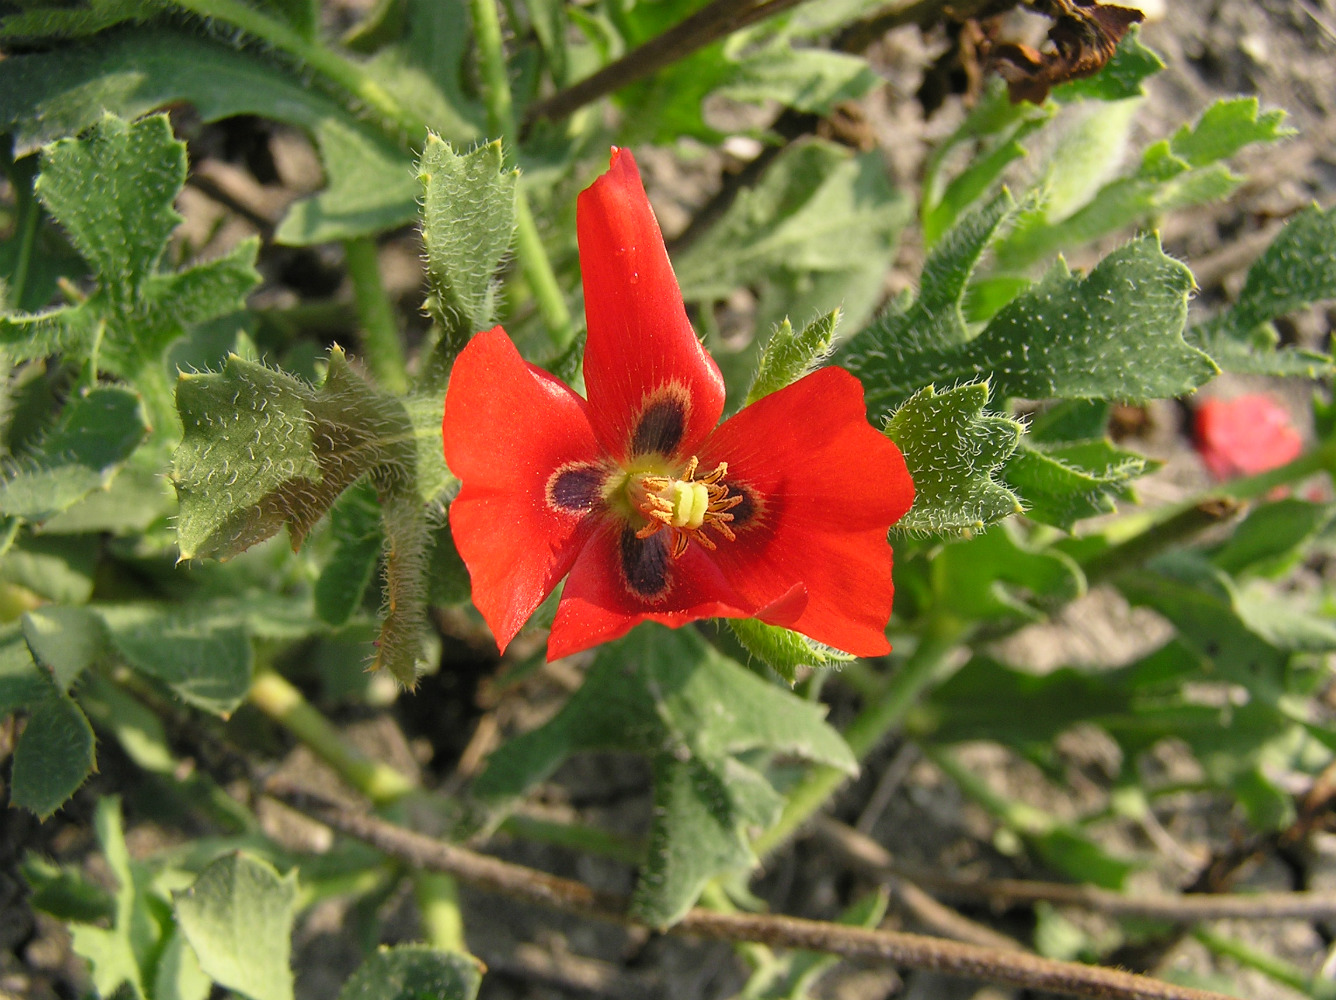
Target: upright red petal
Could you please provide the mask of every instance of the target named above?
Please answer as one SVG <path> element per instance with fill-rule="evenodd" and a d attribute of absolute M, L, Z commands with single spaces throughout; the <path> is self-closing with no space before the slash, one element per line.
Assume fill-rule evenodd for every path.
<path fill-rule="evenodd" d="M 505 332 L 499 327 L 474 337 L 457 359 L 447 391 L 442 428 L 446 462 L 463 484 L 448 513 L 454 541 L 470 573 L 474 603 L 495 634 L 502 652 L 533 611 L 570 568 L 593 523 L 581 494 L 589 494 L 588 483 L 608 466 L 591 429 L 584 401 L 558 380 L 523 361 Z M 554 478 L 569 469 L 575 489 L 553 496 Z"/>
<path fill-rule="evenodd" d="M 723 410 L 725 389 L 722 376 L 691 328 L 659 228 L 630 151 L 613 148 L 610 169 L 578 196 L 577 227 L 588 333 L 584 362 L 584 373 L 593 429 L 607 452 L 619 462 L 650 450 L 678 456 L 689 455 L 716 424 Z"/>
<path fill-rule="evenodd" d="M 674 628 L 709 617 L 751 617 L 756 611 L 729 583 L 701 547 L 693 545 L 676 561 L 662 548 L 656 565 L 665 585 L 664 593 L 652 601 L 637 593 L 627 581 L 624 566 L 624 545 L 633 538 L 629 528 L 615 519 L 604 520 L 577 558 L 564 588 L 549 638 L 548 659 L 556 659 L 622 636 L 641 621 L 654 621 Z M 647 541 L 656 548 L 667 542 L 667 532 Z"/>
<path fill-rule="evenodd" d="M 728 462 L 727 482 L 746 492 L 749 500 L 735 509 L 736 542 L 721 541 L 712 559 L 739 591 L 759 606 L 767 605 L 801 582 L 808 599 L 799 609 L 781 608 L 760 614 L 763 620 L 799 631 L 823 643 L 859 655 L 879 655 L 890 650 L 884 632 L 893 602 L 892 555 L 886 532 L 912 505 L 915 490 L 901 453 L 889 439 L 868 425 L 861 384 L 840 368 L 825 368 L 758 401 L 721 425 L 702 447 L 701 468 Z"/>

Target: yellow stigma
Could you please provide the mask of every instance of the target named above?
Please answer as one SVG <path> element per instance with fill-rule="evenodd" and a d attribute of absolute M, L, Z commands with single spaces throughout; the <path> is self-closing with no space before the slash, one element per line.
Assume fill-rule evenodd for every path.
<path fill-rule="evenodd" d="M 713 471 L 698 479 L 694 478 L 699 461 L 693 456 L 678 477 L 645 472 L 631 475 L 627 481 L 626 492 L 632 507 L 647 523 L 636 532 L 637 538 L 646 539 L 666 528 L 672 531 L 671 555 L 676 559 L 685 552 L 689 541 L 694 540 L 711 551 L 717 547 L 715 540 L 706 535 L 704 529 L 711 528 L 728 541 L 736 538 L 729 525 L 735 516 L 727 512 L 745 499 L 741 494 L 730 494 L 729 487 L 721 482 L 727 471 L 727 463 L 720 463 Z"/>

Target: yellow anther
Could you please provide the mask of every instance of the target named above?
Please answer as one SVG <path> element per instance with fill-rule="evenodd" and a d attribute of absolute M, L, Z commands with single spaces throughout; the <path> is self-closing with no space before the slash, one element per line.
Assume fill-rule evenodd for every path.
<path fill-rule="evenodd" d="M 720 463 L 714 470 L 696 480 L 698 460 L 693 456 L 676 477 L 648 472 L 630 475 L 626 487 L 626 494 L 633 508 L 646 522 L 636 532 L 636 537 L 646 539 L 666 528 L 672 533 L 669 551 L 674 559 L 683 555 L 692 539 L 711 552 L 717 547 L 715 540 L 705 534 L 705 529 L 714 528 L 722 538 L 731 541 L 737 538 L 728 523 L 735 519 L 728 511 L 744 501 L 742 494 L 730 493 L 729 487 L 721 482 L 727 471 L 727 463 Z"/>

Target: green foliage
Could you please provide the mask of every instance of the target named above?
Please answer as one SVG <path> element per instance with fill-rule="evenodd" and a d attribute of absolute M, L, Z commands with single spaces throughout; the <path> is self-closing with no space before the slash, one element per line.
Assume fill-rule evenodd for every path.
<path fill-rule="evenodd" d="M 762 351 L 754 378 L 746 396 L 745 405 L 749 405 L 765 396 L 797 381 L 817 368 L 830 353 L 835 330 L 840 317 L 840 311 L 836 310 L 810 322 L 798 333 L 794 332 L 788 318 L 784 319 L 774 331 Z"/>
<path fill-rule="evenodd" d="M 380 950 L 365 962 L 349 979 L 339 993 L 339 1000 L 419 1000 L 429 996 L 441 1000 L 474 1000 L 480 987 L 483 969 L 482 963 L 472 956 L 418 945 L 402 945 Z"/>
<path fill-rule="evenodd" d="M 893 414 L 886 425 L 886 435 L 900 447 L 915 485 L 915 505 L 897 525 L 899 531 L 936 533 L 980 528 L 1022 511 L 1018 497 L 994 479 L 999 468 L 1016 449 L 1024 428 L 1012 418 L 984 411 L 990 392 L 988 383 L 967 383 L 939 393 L 932 385 L 918 392 Z"/>
<path fill-rule="evenodd" d="M 814 642 L 801 634 L 776 626 L 771 626 L 757 620 L 729 618 L 727 622 L 736 639 L 749 654 L 768 666 L 792 687 L 798 679 L 800 669 L 807 667 L 824 667 L 851 661 L 854 657 Z"/>
<path fill-rule="evenodd" d="M 325 380 L 317 390 L 288 375 L 232 355 L 221 373 L 180 375 L 176 401 L 186 433 L 174 456 L 172 478 L 181 506 L 176 533 L 183 558 L 233 556 L 287 526 L 296 547 L 348 486 L 369 473 L 387 489 L 413 477 L 417 464 L 413 427 L 402 403 L 371 388 L 336 348 L 331 354 Z"/>
<path fill-rule="evenodd" d="M 889 187 L 879 159 L 873 155 L 851 156 L 846 149 L 814 139 L 796 144 L 777 157 L 754 187 L 741 192 L 722 217 L 696 241 L 674 257 L 674 269 L 688 301 L 723 300 L 741 285 L 755 288 L 758 294 L 757 329 L 770 329 L 787 317 L 805 317 L 829 312 L 832 303 L 840 303 L 845 322 L 862 324 L 882 295 L 882 279 L 910 210 L 903 196 Z"/>
<path fill-rule="evenodd" d="M 737 1000 L 808 1000 L 820 977 L 839 961 L 835 956 L 825 953 L 800 950 L 776 956 L 758 949 L 759 954 L 749 956 L 757 965 L 743 990 L 737 996 Z M 886 914 L 890 894 L 884 889 L 863 895 L 839 915 L 838 922 L 846 926 L 876 929 Z"/>
<path fill-rule="evenodd" d="M 496 274 L 509 249 L 514 232 L 518 173 L 504 169 L 501 145 L 498 141 L 461 154 L 435 136 L 429 136 L 418 166 L 418 177 L 422 187 L 422 229 L 431 294 L 426 304 L 439 329 L 439 340 L 427 361 L 420 387 L 422 392 L 441 392 L 453 359 L 472 335 L 496 324 Z"/>
<path fill-rule="evenodd" d="M 869 373 L 877 371 L 892 373 L 905 365 L 913 365 L 917 356 L 935 356 L 965 344 L 971 338 L 962 309 L 968 283 L 981 257 L 1016 208 L 1010 194 L 1005 191 L 959 221 L 931 251 L 924 264 L 919 293 L 911 301 L 904 298 L 892 304 L 874 323 L 851 340 L 837 358 L 837 362 L 862 377 L 867 386 Z M 909 379 L 877 397 L 879 407 L 884 400 L 893 404 L 906 397 L 922 385 Z"/>
<path fill-rule="evenodd" d="M 670 926 L 693 904 L 704 885 L 716 875 L 755 863 L 747 833 L 773 823 L 783 800 L 764 773 L 764 756 L 776 752 L 853 772 L 856 765 L 846 745 L 822 719 L 821 709 L 778 689 L 710 648 L 690 629 L 668 631 L 658 626 L 642 626 L 622 641 L 603 648 L 582 688 L 547 725 L 509 742 L 493 754 L 473 790 L 479 800 L 498 812 L 510 806 L 523 792 L 550 775 L 569 754 L 590 750 L 627 750 L 648 756 L 654 774 L 655 802 L 648 857 L 637 885 L 632 912 L 654 926 Z"/>
<path fill-rule="evenodd" d="M 1314 378 L 1333 372 L 1331 357 L 1292 347 L 1276 350 L 1280 338 L 1271 321 L 1315 303 L 1336 298 L 1336 207 L 1324 212 L 1312 205 L 1291 218 L 1251 268 L 1234 306 L 1218 316 L 1193 326 L 1188 332 L 1187 340 L 1212 356 L 1221 367 L 1229 371 L 1252 374 L 1291 375 Z"/>
<path fill-rule="evenodd" d="M 1054 549 L 1035 549 L 1025 544 L 1004 524 L 988 532 L 944 546 L 931 562 L 932 586 L 939 598 L 955 615 L 978 621 L 1022 619 L 1041 620 L 1044 616 L 1042 608 L 1060 600 L 1070 600 L 1085 592 L 1085 579 L 1080 569 L 1070 557 Z"/>
<path fill-rule="evenodd" d="M 204 870 L 188 889 L 174 894 L 174 914 L 204 973 L 218 983 L 254 1000 L 292 1000 L 293 980 L 290 967 L 291 935 L 297 892 L 296 873 L 280 876 L 268 863 L 240 852 L 224 855 Z"/>
<path fill-rule="evenodd" d="M 110 645 L 118 657 L 136 669 L 161 680 L 189 704 L 220 715 L 230 714 L 245 697 L 251 682 L 253 654 L 248 636 L 237 623 L 192 608 L 150 604 L 124 604 L 98 608 L 98 613 L 106 627 Z"/>
<path fill-rule="evenodd" d="M 1116 447 L 1103 438 L 1052 444 L 1023 440 L 1004 470 L 1003 480 L 1025 499 L 1027 516 L 1034 520 L 1070 530 L 1078 520 L 1114 512 L 1118 499 L 1132 499 L 1131 484 L 1147 470 L 1147 461 L 1143 457 Z"/>
<path fill-rule="evenodd" d="M 1016 297 L 971 340 L 953 348 L 939 349 L 882 342 L 875 327 L 861 335 L 872 342 L 854 340 L 848 367 L 864 380 L 870 408 L 875 411 L 896 404 L 923 384 L 989 377 L 1000 396 L 1116 399 L 1137 400 L 1182 394 L 1208 381 L 1218 371 L 1210 358 L 1184 341 L 1183 330 L 1192 278 L 1187 267 L 1163 254 L 1155 237 L 1134 240 L 1103 259 L 1087 276 L 1074 275 L 1060 259 L 1038 284 Z"/>
<path fill-rule="evenodd" d="M 69 508 L 95 490 L 106 488 L 121 464 L 134 452 L 148 431 L 138 396 L 127 389 L 101 386 L 68 402 L 57 423 L 34 454 L 10 462 L 0 481 L 0 514 L 42 522 Z"/>
<path fill-rule="evenodd" d="M 330 512 L 331 532 L 334 542 L 334 551 L 324 568 L 315 589 L 316 611 L 322 620 L 334 626 L 344 625 L 361 604 L 365 592 L 372 579 L 384 542 L 379 509 L 374 492 L 369 483 L 361 483 L 344 492 Z"/>
<path fill-rule="evenodd" d="M 93 770 L 95 762 L 94 735 L 87 718 L 68 695 L 53 689 L 41 700 L 31 706 L 28 727 L 14 754 L 10 802 L 15 806 L 29 809 L 40 818 L 47 818 L 72 795 Z"/>
<path fill-rule="evenodd" d="M 1021 216 L 1012 232 L 997 248 L 998 259 L 1013 271 L 1025 268 L 1060 250 L 1088 243 L 1157 214 L 1228 197 L 1243 180 L 1220 162 L 1253 143 L 1271 143 L 1293 133 L 1281 125 L 1285 113 L 1276 111 L 1259 114 L 1256 97 L 1218 101 L 1201 116 L 1195 126 L 1183 126 L 1170 138 L 1147 147 L 1136 170 L 1103 184 L 1084 204 L 1067 214 L 1058 214 L 1046 203 Z"/>
<path fill-rule="evenodd" d="M 324 191 L 291 205 L 275 236 L 285 243 L 308 244 L 372 233 L 413 221 L 418 209 L 410 156 L 322 92 L 307 85 L 273 61 L 222 42 L 162 27 L 146 27 L 98 37 L 85 45 L 11 57 L 0 64 L 0 123 L 14 133 L 16 152 L 22 154 L 56 138 L 81 132 L 108 110 L 128 119 L 179 102 L 189 103 L 206 122 L 241 114 L 256 114 L 304 129 L 318 146 L 327 181 Z"/>
<path fill-rule="evenodd" d="M 0 17 L 0 40 L 15 42 L 80 38 L 92 35 L 120 24 L 146 22 L 162 15 L 170 7 L 166 0 L 88 0 L 87 5 L 73 6 L 56 2 L 23 4 L 23 10 Z"/>

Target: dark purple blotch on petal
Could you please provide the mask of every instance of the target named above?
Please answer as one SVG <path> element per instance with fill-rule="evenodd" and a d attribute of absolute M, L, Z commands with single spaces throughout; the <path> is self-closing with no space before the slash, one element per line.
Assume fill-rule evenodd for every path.
<path fill-rule="evenodd" d="M 549 481 L 547 493 L 552 506 L 571 513 L 588 513 L 601 501 L 606 471 L 598 466 L 584 465 L 560 469 Z"/>
<path fill-rule="evenodd" d="M 619 552 L 623 579 L 630 590 L 642 599 L 654 600 L 663 596 L 671 586 L 671 559 L 666 540 L 670 532 L 662 531 L 645 539 L 637 538 L 634 529 L 628 528 L 622 530 L 619 541 Z"/>

